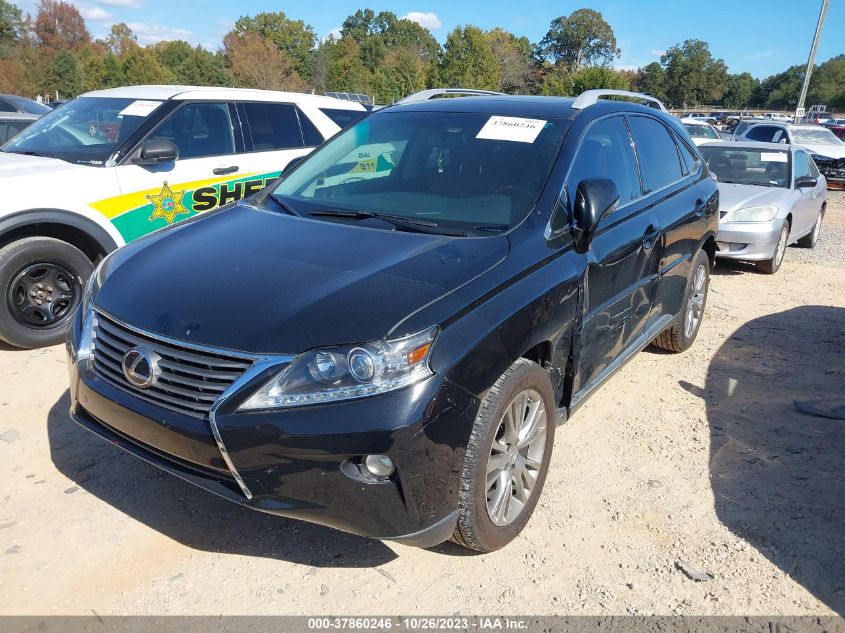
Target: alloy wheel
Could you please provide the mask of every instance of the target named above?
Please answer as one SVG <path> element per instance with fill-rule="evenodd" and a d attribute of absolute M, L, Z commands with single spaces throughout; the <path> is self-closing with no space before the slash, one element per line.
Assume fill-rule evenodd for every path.
<path fill-rule="evenodd" d="M 500 421 L 487 462 L 486 473 L 486 502 L 489 519 L 497 526 L 504 527 L 514 522 L 521 514 L 536 485 L 545 454 L 548 416 L 541 395 L 532 388 L 518 393 L 507 407 Z"/>
<path fill-rule="evenodd" d="M 693 291 L 688 303 L 685 320 L 685 326 L 684 333 L 687 338 L 691 338 L 696 331 L 701 321 L 703 314 L 707 288 L 706 289 L 707 273 L 704 265 L 700 265 L 696 270 L 693 281 Z"/>

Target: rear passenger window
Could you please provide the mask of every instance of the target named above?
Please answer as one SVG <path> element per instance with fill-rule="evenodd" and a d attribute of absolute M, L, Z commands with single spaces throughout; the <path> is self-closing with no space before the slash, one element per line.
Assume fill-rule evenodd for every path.
<path fill-rule="evenodd" d="M 680 137 L 674 135 L 675 140 L 680 151 L 683 162 L 685 167 L 684 172 L 686 174 L 693 174 L 697 173 L 700 162 L 698 158 Z"/>
<path fill-rule="evenodd" d="M 785 130 L 780 127 L 763 125 L 752 128 L 745 137 L 749 140 L 764 142 L 769 142 L 773 143 L 786 142 L 786 137 Z"/>
<path fill-rule="evenodd" d="M 651 192 L 660 190 L 683 178 L 683 174 L 677 147 L 668 130 L 663 124 L 652 118 L 641 116 L 633 116 L 629 118 L 631 129 L 637 149 L 646 192 Z"/>
<path fill-rule="evenodd" d="M 291 104 L 263 103 L 244 103 L 243 106 L 253 143 L 253 152 L 301 148 L 305 146 L 295 106 Z"/>
<path fill-rule="evenodd" d="M 613 180 L 619 191 L 619 205 L 621 206 L 640 196 L 640 187 L 638 171 L 629 133 L 622 118 L 617 116 L 601 120 L 590 127 L 581 142 L 567 180 L 567 190 L 568 200 L 573 201 L 579 183 L 588 178 L 603 178 Z"/>

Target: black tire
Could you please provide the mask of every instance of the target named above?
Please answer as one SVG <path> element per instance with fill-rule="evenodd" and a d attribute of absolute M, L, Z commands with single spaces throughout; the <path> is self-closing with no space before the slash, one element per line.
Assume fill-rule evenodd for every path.
<path fill-rule="evenodd" d="M 707 253 L 702 250 L 694 257 L 684 296 L 682 312 L 671 326 L 660 334 L 651 344 L 656 347 L 669 352 L 676 353 L 684 352 L 692 346 L 700 329 L 706 309 L 707 298 L 709 293 L 710 271 L 710 261 Z M 688 313 L 693 307 L 691 302 L 694 297 L 700 297 L 700 308 L 698 319 L 690 330 L 687 326 Z M 697 274 L 703 267 L 704 279 L 703 293 L 696 292 Z M 698 300 L 695 305 L 699 305 Z"/>
<path fill-rule="evenodd" d="M 809 234 L 801 238 L 797 242 L 798 246 L 811 249 L 815 247 L 818 241 L 826 208 L 823 205 L 822 207 L 813 228 Z"/>
<path fill-rule="evenodd" d="M 0 337 L 13 346 L 29 349 L 57 344 L 63 342 L 70 321 L 82 298 L 84 285 L 93 271 L 93 264 L 80 250 L 61 240 L 43 237 L 31 237 L 16 241 L 0 249 Z M 43 280 L 43 289 L 37 288 L 39 279 Z M 52 278 L 58 283 L 49 283 Z M 33 297 L 32 293 L 43 293 Z"/>
<path fill-rule="evenodd" d="M 542 490 L 549 467 L 554 439 L 555 421 L 555 401 L 548 373 L 537 364 L 526 359 L 520 359 L 503 374 L 484 398 L 475 421 L 466 453 L 459 494 L 459 518 L 452 540 L 458 544 L 478 552 L 489 552 L 499 549 L 514 539 L 526 525 L 534 510 Z M 494 523 L 488 510 L 487 468 L 494 440 L 500 442 L 504 439 L 500 434 L 505 427 L 504 416 L 517 396 L 529 391 L 539 395 L 545 410 L 545 439 L 538 438 L 532 446 L 543 447 L 543 453 L 533 486 L 522 508 L 509 524 L 500 526 Z M 508 506 L 511 501 L 512 482 L 508 481 Z"/>
<path fill-rule="evenodd" d="M 756 266 L 758 270 L 766 274 L 775 274 L 779 269 L 783 262 L 788 244 L 788 239 L 790 228 L 789 224 L 785 222 L 781 230 L 778 243 L 775 248 L 775 251 L 772 259 L 758 262 Z M 784 232 L 786 236 L 784 239 Z"/>

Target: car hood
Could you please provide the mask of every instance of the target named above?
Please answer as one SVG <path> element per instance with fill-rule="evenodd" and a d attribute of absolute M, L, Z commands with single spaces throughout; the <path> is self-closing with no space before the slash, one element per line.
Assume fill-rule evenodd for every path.
<path fill-rule="evenodd" d="M 384 230 L 347 223 L 322 222 L 263 210 L 244 204 L 198 217 L 124 246 L 107 260 L 100 279 L 106 279 L 94 300 L 97 308 L 136 327 L 176 339 L 221 348 L 258 353 L 295 354 L 317 346 L 363 342 L 410 333 L 392 329 L 408 316 L 494 267 L 506 257 L 510 246 L 506 237 L 460 238 Z"/>
<path fill-rule="evenodd" d="M 764 205 L 774 205 L 781 206 L 787 204 L 791 193 L 790 189 L 753 185 L 722 183 L 718 183 L 720 206 L 720 212 L 730 212 L 741 208 Z"/>
<path fill-rule="evenodd" d="M 0 178 L 26 176 L 35 174 L 43 179 L 43 171 L 71 170 L 90 169 L 89 167 L 77 165 L 53 158 L 38 156 L 32 156 L 7 152 L 0 152 Z"/>
<path fill-rule="evenodd" d="M 839 145 L 839 146 L 830 144 L 818 143 L 802 143 L 800 142 L 796 144 L 808 150 L 812 154 L 835 159 L 845 158 L 845 144 Z"/>

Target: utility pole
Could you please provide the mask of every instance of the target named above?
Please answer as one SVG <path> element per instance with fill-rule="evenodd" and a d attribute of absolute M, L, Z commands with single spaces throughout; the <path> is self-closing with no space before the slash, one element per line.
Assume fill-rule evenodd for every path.
<path fill-rule="evenodd" d="M 795 115 L 795 123 L 799 123 L 805 112 L 805 102 L 812 73 L 817 49 L 823 28 L 829 6 L 829 0 L 822 0 L 822 4 L 811 48 L 807 67 L 801 93 Z"/>

